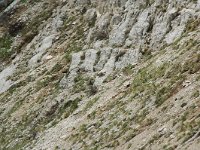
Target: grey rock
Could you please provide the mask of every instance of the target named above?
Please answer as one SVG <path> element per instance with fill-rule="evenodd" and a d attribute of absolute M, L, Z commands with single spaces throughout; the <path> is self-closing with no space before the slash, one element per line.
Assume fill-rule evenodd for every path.
<path fill-rule="evenodd" d="M 51 35 L 49 36 L 44 38 L 42 42 L 37 45 L 39 46 L 36 50 L 36 54 L 29 60 L 28 65 L 31 69 L 32 68 L 36 67 L 38 62 L 41 60 L 42 56 L 45 52 L 47 49 L 51 47 L 53 43 L 53 39 L 55 38 L 55 35 Z"/>
<path fill-rule="evenodd" d="M 111 26 L 116 25 L 118 25 L 122 20 L 122 18 L 120 14 L 114 14 L 114 15 L 111 20 L 111 24 L 110 22 Z"/>
<path fill-rule="evenodd" d="M 99 60 L 95 67 L 94 66 L 95 71 L 98 71 L 102 70 L 105 64 L 108 60 L 110 57 L 112 50 L 113 49 L 109 47 L 105 47 L 101 49 L 100 50 L 100 54 L 98 55 L 101 55 L 97 57 L 99 57 Z"/>
<path fill-rule="evenodd" d="M 77 71 L 79 70 L 79 66 L 81 62 L 81 57 L 85 54 L 82 52 L 78 52 L 80 53 L 76 53 L 72 54 L 72 59 L 71 64 L 69 69 L 69 73 L 68 76 L 64 76 L 60 82 L 60 86 L 66 88 L 66 87 L 70 88 L 73 87 L 74 83 L 74 80 L 77 75 Z"/>
<path fill-rule="evenodd" d="M 92 9 L 87 10 L 86 15 L 85 13 L 84 18 L 87 22 L 91 23 L 95 23 L 97 16 L 96 8 L 95 10 L 94 8 Z"/>
<path fill-rule="evenodd" d="M 106 63 L 103 68 L 98 74 L 95 80 L 95 81 L 94 85 L 98 87 L 99 86 L 101 86 L 104 80 L 112 73 L 115 68 L 115 64 L 117 53 L 120 51 L 117 49 L 113 49 L 110 57 Z"/>
<path fill-rule="evenodd" d="M 94 65 L 96 61 L 97 57 L 97 51 L 93 49 L 88 49 L 90 50 L 87 50 L 85 54 L 85 58 L 83 63 L 80 68 L 83 69 L 88 72 L 93 72 L 94 68 Z"/>
<path fill-rule="evenodd" d="M 158 42 L 161 42 L 164 38 L 164 37 L 167 33 L 168 32 L 172 29 L 170 29 L 171 27 L 171 21 L 173 20 L 177 13 L 177 9 L 175 8 L 174 8 L 167 10 L 168 11 L 164 14 L 166 15 L 160 15 L 156 17 L 158 18 L 155 18 L 155 26 L 154 24 L 151 36 L 152 41 L 152 45 L 156 45 L 161 44 Z"/>
<path fill-rule="evenodd" d="M 130 41 L 131 40 L 132 40 L 134 45 L 139 44 L 143 37 L 147 32 L 148 29 L 150 25 L 149 20 L 150 22 L 149 13 L 149 9 L 145 9 L 138 17 L 137 20 L 138 20 L 133 26 L 129 34 Z"/>
<path fill-rule="evenodd" d="M 128 50 L 127 50 L 123 56 L 121 56 L 115 64 L 115 69 L 122 69 L 129 65 L 134 65 L 138 62 L 139 58 L 139 49 L 133 49 L 135 50 L 130 49 Z"/>
<path fill-rule="evenodd" d="M 130 10 L 125 18 L 126 18 L 122 23 L 115 27 L 113 27 L 113 29 L 111 33 L 110 32 L 109 40 L 109 44 L 112 46 L 122 46 L 124 44 L 127 37 L 127 35 L 130 31 L 133 24 L 135 23 L 137 15 L 137 10 Z"/>
<path fill-rule="evenodd" d="M 189 20 L 195 16 L 194 13 L 195 15 L 195 11 L 190 9 L 184 9 L 180 12 L 180 16 L 179 16 L 174 20 L 171 22 L 171 26 L 172 28 L 170 32 L 166 35 L 164 41 L 166 41 L 167 44 L 169 44 L 173 43 L 176 39 L 180 38 L 185 29 L 186 26 Z"/>

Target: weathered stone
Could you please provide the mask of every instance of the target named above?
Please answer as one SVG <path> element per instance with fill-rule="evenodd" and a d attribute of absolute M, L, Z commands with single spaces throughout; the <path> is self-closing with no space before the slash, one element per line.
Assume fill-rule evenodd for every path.
<path fill-rule="evenodd" d="M 84 71 L 91 72 L 95 71 L 94 70 L 94 65 L 96 61 L 97 57 L 97 51 L 93 49 L 89 49 L 91 50 L 87 50 L 85 53 L 85 57 L 84 55 L 85 58 L 83 64 L 79 67 L 82 69 L 84 69 Z"/>
<path fill-rule="evenodd" d="M 41 46 L 38 47 L 38 49 L 36 49 L 36 53 L 29 61 L 29 67 L 32 68 L 38 65 L 36 64 L 41 60 L 42 56 L 45 52 L 46 50 L 52 46 L 53 42 L 53 40 L 55 37 L 54 35 L 50 35 L 52 36 L 45 37 L 41 43 Z"/>
<path fill-rule="evenodd" d="M 97 59 L 99 59 L 95 67 L 94 66 L 95 71 L 99 71 L 102 70 L 105 64 L 108 60 L 110 57 L 110 53 L 111 55 L 112 48 L 108 47 L 106 47 L 101 49 L 100 48 L 99 55 L 98 57 L 97 55 Z"/>
<path fill-rule="evenodd" d="M 118 60 L 115 64 L 115 68 L 118 69 L 122 69 L 129 65 L 134 65 L 138 62 L 139 58 L 139 50 L 137 49 L 131 50 L 133 49 L 130 49 L 126 51 L 122 56 L 118 58 Z"/>
<path fill-rule="evenodd" d="M 91 25 L 93 24 L 94 25 L 97 18 L 97 14 L 96 9 L 90 9 L 88 10 L 87 10 L 86 14 L 84 16 L 85 20 Z"/>

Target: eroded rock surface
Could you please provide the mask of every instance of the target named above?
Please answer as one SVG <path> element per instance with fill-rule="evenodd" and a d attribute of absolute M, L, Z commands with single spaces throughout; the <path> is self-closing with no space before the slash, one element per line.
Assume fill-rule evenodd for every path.
<path fill-rule="evenodd" d="M 199 138 L 200 122 L 199 114 L 200 98 L 200 39 L 200 0 L 63 0 L 42 0 L 38 1 L 28 0 L 14 0 L 3 6 L 0 15 L 0 120 L 0 149 L 23 149 L 32 150 L 47 149 L 51 150 L 58 149 L 74 150 L 83 149 L 133 149 L 158 150 L 163 149 L 198 150 L 200 146 Z M 0 1 L 0 11 L 2 5 Z"/>

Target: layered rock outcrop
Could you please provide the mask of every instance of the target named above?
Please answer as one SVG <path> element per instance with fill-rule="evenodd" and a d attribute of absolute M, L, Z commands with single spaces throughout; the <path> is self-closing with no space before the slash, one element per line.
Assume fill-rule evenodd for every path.
<path fill-rule="evenodd" d="M 0 149 L 25 149 L 29 150 L 50 149 L 64 149 L 68 150 L 89 149 L 156 149 L 198 150 L 200 146 L 199 138 L 200 120 L 199 116 L 200 94 L 200 64 L 200 0 L 63 0 L 36 1 L 30 0 L 24 1 L 14 0 L 9 6 L 5 5 L 0 14 L 0 94 L 0 129 L 1 133 L 0 140 Z"/>

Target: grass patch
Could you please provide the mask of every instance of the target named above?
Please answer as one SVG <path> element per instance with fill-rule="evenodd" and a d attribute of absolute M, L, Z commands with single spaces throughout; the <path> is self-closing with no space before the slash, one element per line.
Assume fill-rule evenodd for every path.
<path fill-rule="evenodd" d="M 4 59 L 9 59 L 9 58 L 13 53 L 13 51 L 11 49 L 12 40 L 10 36 L 8 35 L 6 35 L 0 38 L 0 59 L 6 60 Z"/>
<path fill-rule="evenodd" d="M 199 71 L 200 69 L 200 54 L 194 53 L 196 54 L 192 54 L 194 55 L 184 63 L 182 72 L 188 72 L 189 74 L 193 74 Z"/>
<path fill-rule="evenodd" d="M 97 98 L 92 99 L 89 101 L 88 102 L 85 107 L 84 110 L 85 111 L 87 111 L 89 109 L 98 101 L 99 97 L 95 97 Z"/>
<path fill-rule="evenodd" d="M 198 98 L 200 95 L 200 94 L 199 90 L 197 90 L 193 92 L 191 98 Z"/>
<path fill-rule="evenodd" d="M 123 74 L 127 76 L 133 74 L 133 70 L 134 66 L 133 65 L 129 65 L 122 70 Z"/>
<path fill-rule="evenodd" d="M 71 114 L 78 108 L 78 103 L 82 100 L 79 98 L 74 99 L 76 100 L 70 100 L 65 103 L 61 108 L 60 106 L 59 112 L 60 114 L 64 114 L 64 118 L 66 118 Z"/>

